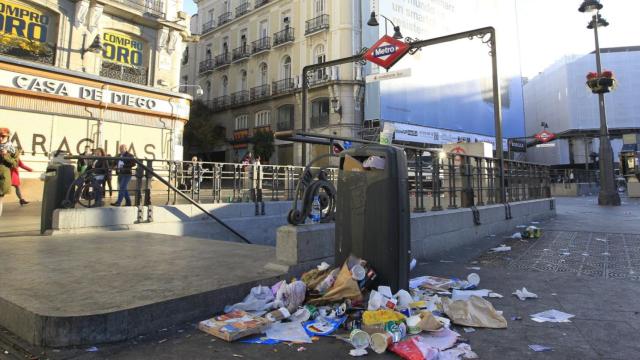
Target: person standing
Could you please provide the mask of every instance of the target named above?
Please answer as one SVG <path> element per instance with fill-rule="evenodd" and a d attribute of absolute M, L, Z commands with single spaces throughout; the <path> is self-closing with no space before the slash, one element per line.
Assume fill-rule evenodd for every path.
<path fill-rule="evenodd" d="M 11 185 L 15 188 L 15 192 L 21 206 L 28 204 L 29 202 L 24 199 L 22 195 L 21 188 L 20 189 L 21 182 L 19 172 L 19 167 L 31 173 L 33 170 L 22 162 L 17 155 L 17 166 L 11 169 Z M 19 154 L 21 153 L 21 149 L 18 148 L 16 153 Z"/>
<path fill-rule="evenodd" d="M 78 174 L 83 174 L 88 168 L 92 161 L 93 160 L 87 159 L 79 159 L 77 162 L 77 170 Z M 93 154 L 90 146 L 85 146 L 84 153 L 80 154 L 80 156 L 92 156 Z"/>
<path fill-rule="evenodd" d="M 128 190 L 128 186 L 133 174 L 131 169 L 136 165 L 132 155 L 127 151 L 127 147 L 124 143 L 119 146 L 120 155 L 119 154 L 116 166 L 116 172 L 118 176 L 118 197 L 115 203 L 110 204 L 113 206 L 121 206 L 122 201 L 125 200 L 125 206 L 132 206 Z"/>
<path fill-rule="evenodd" d="M 197 157 L 193 156 L 191 160 L 191 164 L 189 166 L 187 170 L 190 177 L 191 177 L 192 187 L 194 194 L 199 194 L 200 186 L 202 181 L 203 171 L 203 167 L 201 163 Z"/>
<path fill-rule="evenodd" d="M 93 160 L 90 167 L 94 172 L 98 187 L 95 191 L 97 191 L 96 206 L 102 206 L 105 193 L 105 184 L 107 173 L 111 172 L 110 171 L 109 164 L 108 160 L 104 158 L 106 154 L 102 148 L 96 148 L 93 155 L 100 158 Z"/>
<path fill-rule="evenodd" d="M 0 128 L 0 217 L 2 213 L 4 196 L 10 193 L 11 187 L 11 169 L 16 167 L 18 162 L 17 153 L 15 149 L 9 140 L 10 130 L 7 128 Z"/>

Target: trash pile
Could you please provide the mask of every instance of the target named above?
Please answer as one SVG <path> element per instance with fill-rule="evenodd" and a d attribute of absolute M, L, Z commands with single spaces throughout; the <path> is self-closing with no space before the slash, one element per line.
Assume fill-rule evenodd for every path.
<path fill-rule="evenodd" d="M 237 341 L 254 344 L 275 344 L 283 342 L 305 344 L 330 336 L 343 340 L 354 347 L 348 352 L 352 356 L 365 356 L 371 351 L 380 354 L 390 351 L 405 359 L 477 359 L 467 340 L 451 328 L 456 325 L 466 332 L 472 332 L 477 328 L 506 329 L 507 323 L 501 311 L 497 311 L 485 297 L 503 297 L 487 289 L 477 289 L 481 278 L 473 272 L 465 279 L 425 276 L 412 279 L 408 290 L 400 289 L 394 294 L 391 288 L 379 283 L 378 274 L 365 260 L 350 256 L 341 267 L 332 269 L 326 262 L 290 282 L 282 281 L 270 287 L 260 286 L 253 288 L 243 301 L 225 308 L 225 314 L 200 322 L 199 329 L 227 341 Z"/>

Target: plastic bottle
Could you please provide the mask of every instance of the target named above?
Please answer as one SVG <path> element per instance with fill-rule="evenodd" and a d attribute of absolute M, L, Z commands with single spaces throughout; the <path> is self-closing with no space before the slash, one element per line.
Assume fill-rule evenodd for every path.
<path fill-rule="evenodd" d="M 314 224 L 320 223 L 321 219 L 321 207 L 318 194 L 317 196 L 316 194 L 312 203 L 311 220 Z"/>
<path fill-rule="evenodd" d="M 330 274 L 326 276 L 324 280 L 316 287 L 316 290 L 321 294 L 323 294 L 327 292 L 333 285 L 339 272 L 339 269 L 334 269 Z"/>

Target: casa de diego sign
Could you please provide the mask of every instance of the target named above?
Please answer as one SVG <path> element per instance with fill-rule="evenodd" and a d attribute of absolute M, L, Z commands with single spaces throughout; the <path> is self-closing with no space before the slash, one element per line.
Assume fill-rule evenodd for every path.
<path fill-rule="evenodd" d="M 410 47 L 409 45 L 388 35 L 385 35 L 376 42 L 364 55 L 364 59 L 368 61 L 376 64 L 388 70 L 390 68 L 398 61 L 409 51 Z"/>

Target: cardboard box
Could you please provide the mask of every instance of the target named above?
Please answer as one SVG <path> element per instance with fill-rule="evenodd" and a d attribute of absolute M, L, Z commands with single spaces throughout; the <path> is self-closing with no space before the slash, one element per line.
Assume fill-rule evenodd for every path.
<path fill-rule="evenodd" d="M 254 316 L 243 311 L 238 310 L 227 314 L 222 315 L 206 320 L 202 321 L 198 324 L 198 328 L 202 331 L 227 341 L 234 341 L 241 338 L 256 334 L 260 334 L 268 324 L 267 320 L 263 318 Z"/>
<path fill-rule="evenodd" d="M 364 172 L 365 170 L 361 162 L 354 158 L 348 155 L 345 155 L 345 157 L 343 165 L 343 171 L 360 172 Z"/>

